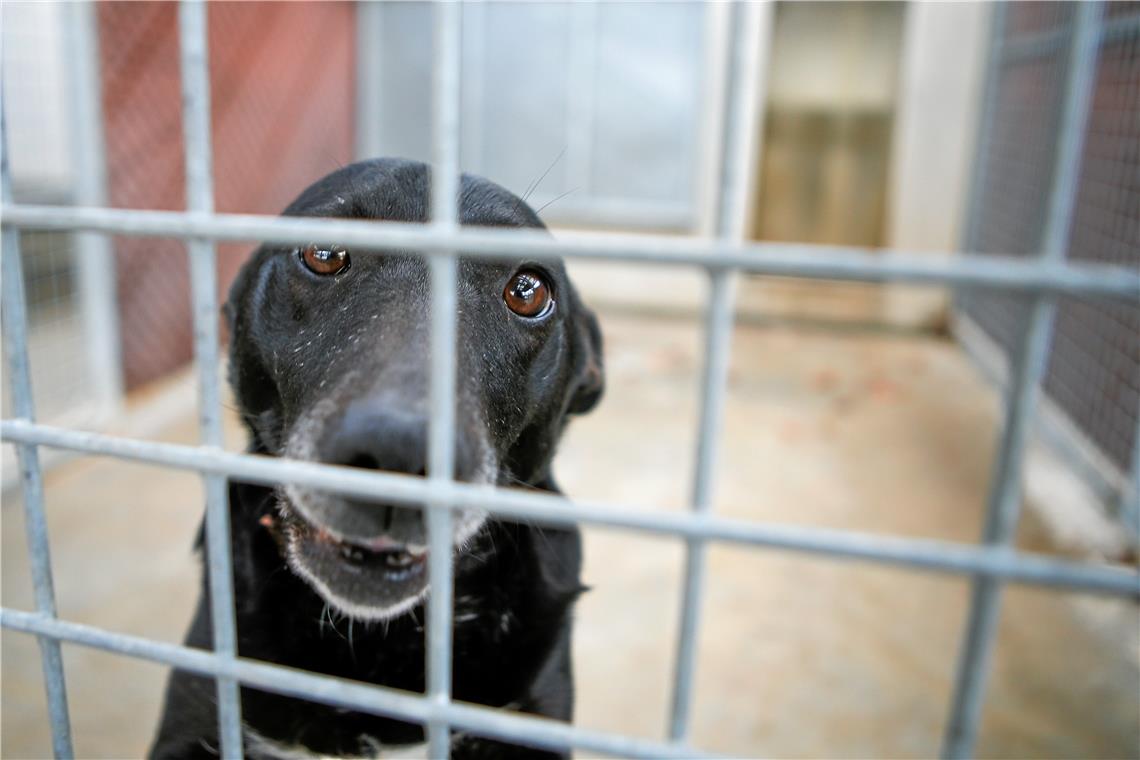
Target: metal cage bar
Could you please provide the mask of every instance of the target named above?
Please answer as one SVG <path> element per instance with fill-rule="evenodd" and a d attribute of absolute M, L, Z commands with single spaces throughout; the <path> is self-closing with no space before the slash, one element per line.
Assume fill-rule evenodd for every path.
<path fill-rule="evenodd" d="M 431 224 L 423 225 L 215 214 L 212 203 L 205 5 L 198 0 L 184 0 L 180 10 L 188 207 L 187 213 L 14 205 L 8 193 L 6 161 L 3 172 L 4 321 L 17 419 L 0 421 L 0 440 L 14 443 L 21 452 L 37 613 L 0 609 L 0 626 L 35 634 L 41 643 L 55 753 L 68 758 L 71 750 L 59 641 L 67 641 L 162 663 L 216 678 L 222 756 L 241 757 L 239 684 L 426 724 L 431 756 L 446 757 L 451 727 L 536 746 L 635 757 L 694 757 L 686 742 L 706 542 L 720 541 L 974 576 L 974 604 L 964 646 L 945 753 L 956 758 L 971 753 L 1003 583 L 1018 582 L 1140 599 L 1140 573 L 1085 565 L 1017 552 L 1011 541 L 1018 513 L 1020 463 L 1049 341 L 1054 297 L 1060 294 L 1140 301 L 1140 274 L 1117 267 L 1074 265 L 1062 260 L 1071 221 L 1087 98 L 1101 32 L 1101 4 L 1080 9 L 1063 132 L 1044 255 L 1037 261 L 962 258 L 934 261 L 900 252 L 861 253 L 835 246 L 742 243 L 739 231 L 722 224 L 720 239 L 687 240 L 651 235 L 570 235 L 557 241 L 528 231 L 461 230 L 457 224 L 460 8 L 448 3 L 436 4 L 434 91 L 435 122 Z M 735 271 L 876 282 L 901 281 L 956 287 L 1000 288 L 1033 294 L 1035 307 L 1016 370 L 989 505 L 984 546 L 741 521 L 718 517 L 709 510 L 732 321 L 731 279 Z M 692 512 L 652 513 L 613 504 L 569 500 L 555 495 L 459 483 L 454 478 L 456 256 L 501 257 L 515 253 L 539 259 L 563 256 L 702 267 L 712 279 Z M 315 239 L 336 239 L 346 245 L 418 251 L 429 261 L 432 289 L 431 420 L 428 479 L 222 451 L 219 401 L 214 240 L 246 240 L 300 244 Z M 684 538 L 689 548 L 669 743 L 651 742 L 451 701 L 452 511 L 465 509 L 556 525 L 584 523 Z M 431 552 L 426 694 L 420 695 L 237 658 L 225 478 L 268 484 L 296 483 L 347 495 L 425 506 Z M 202 446 L 185 446 L 124 439 L 35 424 L 27 368 L 25 316 L 17 234 L 22 227 L 185 238 L 189 242 L 201 397 Z M 36 447 L 50 446 L 200 472 L 206 482 L 214 652 L 204 652 L 56 620 Z M 738 114 L 722 171 L 728 199 L 739 205 L 744 195 L 738 152 L 749 122 Z M 737 47 L 734 107 L 743 107 L 748 52 Z M 754 9 L 737 5 L 733 11 L 745 16 Z"/>
<path fill-rule="evenodd" d="M 1055 299 L 1040 293 L 1034 300 L 1029 323 L 1011 371 L 1004 428 L 991 483 L 983 540 L 991 546 L 1009 548 L 1013 543 L 1020 513 L 1022 461 L 1032 425 L 1034 407 L 1046 367 L 1056 310 Z M 1057 165 L 1052 182 L 1041 262 L 1063 261 L 1071 230 L 1086 129 L 1099 52 L 1103 3 L 1099 1 L 1079 5 L 1070 46 L 1070 64 L 1064 99 Z M 995 644 L 1001 601 L 1002 582 L 992 577 L 976 579 L 971 591 L 971 606 L 956 675 L 954 695 L 942 753 L 946 758 L 966 758 L 974 753 L 990 660 Z"/>
<path fill-rule="evenodd" d="M 966 198 L 966 208 L 959 236 L 959 248 L 963 251 L 977 250 L 981 212 L 982 191 L 989 178 L 987 168 L 992 149 L 992 126 L 998 89 L 998 75 L 1003 59 L 1003 43 L 1009 9 L 1006 3 L 995 3 L 991 11 L 988 48 L 980 107 L 980 118 L 976 129 L 970 185 Z"/>
<path fill-rule="evenodd" d="M 727 381 L 734 301 L 732 275 L 729 270 L 718 270 L 711 275 L 706 321 L 705 355 L 702 382 L 700 417 L 692 499 L 694 516 L 703 517 L 712 509 L 712 498 L 718 442 L 722 420 Z M 697 649 L 697 635 L 707 556 L 706 541 L 699 537 L 689 537 L 686 543 L 686 558 L 669 730 L 670 739 L 687 741 Z"/>
<path fill-rule="evenodd" d="M 193 471 L 223 474 L 246 482 L 270 485 L 290 483 L 366 500 L 408 504 L 446 502 L 456 509 L 481 509 L 506 519 L 529 520 L 551 525 L 586 524 L 683 538 L 692 536 L 722 542 L 823 555 L 836 559 L 859 560 L 947 573 L 989 575 L 1021 583 L 1140 598 L 1140 573 L 1055 559 L 1028 553 L 1012 553 L 987 547 L 926 539 L 912 539 L 847 531 L 784 525 L 662 510 L 649 511 L 611 502 L 575 500 L 547 493 L 454 482 L 437 483 L 410 476 L 273 457 L 234 453 L 189 446 L 115 437 L 36 424 L 18 420 L 0 421 L 0 440 L 16 443 L 29 443 Z"/>
<path fill-rule="evenodd" d="M 233 214 L 192 215 L 181 212 L 61 207 L 6 204 L 0 207 L 0 225 L 29 229 L 94 231 L 127 236 L 182 238 L 199 237 L 218 240 L 302 245 L 314 239 L 335 239 L 343 245 L 382 250 L 398 249 L 436 254 L 447 249 L 471 258 L 501 258 L 521 255 L 540 261 L 562 257 L 668 266 L 686 265 L 707 268 L 731 268 L 754 274 L 883 283 L 904 282 L 951 287 L 985 287 L 1017 292 L 1044 292 L 1082 297 L 1112 297 L 1140 303 L 1140 274 L 1125 267 L 1097 264 L 1035 261 L 1017 257 L 963 255 L 955 258 L 934 257 L 900 249 L 882 249 L 872 253 L 843 246 L 784 243 L 736 243 L 714 239 L 688 239 L 668 235 L 567 232 L 556 239 L 534 231 L 519 229 L 461 228 L 448 234 L 428 225 L 386 221 L 337 220 Z"/>
<path fill-rule="evenodd" d="M 179 18 L 187 206 L 191 213 L 208 214 L 214 211 L 210 122 L 210 92 L 208 68 L 207 8 L 203 0 L 181 0 Z M 219 353 L 216 252 L 213 240 L 192 238 L 187 241 L 192 293 L 195 355 L 198 373 L 200 434 L 202 445 L 220 450 L 224 446 L 219 381 Z M 223 474 L 208 474 L 203 477 L 206 501 L 207 560 L 214 650 L 220 662 L 232 661 L 237 653 L 237 646 L 227 482 Z M 239 685 L 233 678 L 217 677 L 216 684 L 220 753 L 223 758 L 243 758 Z"/>
<path fill-rule="evenodd" d="M 728 131 L 721 163 L 721 204 L 717 230 L 718 238 L 738 244 L 743 241 L 748 183 L 747 167 L 757 127 L 757 115 L 754 99 L 759 71 L 756 5 L 731 6 L 735 32 L 732 39 L 730 77 L 732 91 L 727 103 L 732 115 L 727 121 Z M 698 429 L 691 503 L 696 516 L 705 516 L 712 510 L 714 485 L 727 384 L 735 299 L 735 270 L 726 269 L 708 269 L 709 283 L 706 311 L 704 353 Z M 707 547 L 704 540 L 691 536 L 686 542 L 686 557 L 669 729 L 670 739 L 683 742 L 688 739 L 701 604 L 707 561 Z"/>
<path fill-rule="evenodd" d="M 555 720 L 509 713 L 497 709 L 465 703 L 441 703 L 422 695 L 381 686 L 245 659 L 223 660 L 205 651 L 128 635 L 113 633 L 97 628 L 51 618 L 34 613 L 1 609 L 0 625 L 8 629 L 32 633 L 132 657 L 161 663 L 207 676 L 231 678 L 261 689 L 323 703 L 416 722 L 439 720 L 479 734 L 554 749 L 578 748 L 592 753 L 633 758 L 701 758 L 714 756 L 676 745 L 574 727 Z"/>
<path fill-rule="evenodd" d="M 1132 530 L 1135 535 L 1140 535 L 1140 415 L 1138 417 L 1133 439 L 1133 455 L 1129 482 L 1122 488 L 1118 513 L 1128 528 Z"/>
<path fill-rule="evenodd" d="M 124 390 L 121 347 L 117 338 L 120 329 L 116 293 L 115 266 L 113 244 L 107 237 L 91 234 L 77 234 L 75 238 L 75 261 L 81 283 L 80 287 L 84 340 L 92 347 L 87 352 L 94 394 L 102 415 L 116 414 L 122 407 Z M 76 164 L 75 201 L 81 205 L 108 205 L 108 181 L 102 101 L 100 51 L 95 4 L 76 3 L 68 5 L 70 38 L 75 51 L 71 61 L 76 111 L 73 121 L 76 126 L 72 149 Z"/>
<path fill-rule="evenodd" d="M 458 162 L 461 5 L 440 2 L 434 6 L 434 64 L 433 71 L 434 149 L 431 183 L 431 224 L 445 233 L 457 228 L 459 180 Z M 444 251 L 442 256 L 430 257 L 432 334 L 431 343 L 431 413 L 428 474 L 433 484 L 448 484 L 454 479 L 454 438 L 456 368 L 457 261 L 453 251 Z M 450 503 L 435 501 L 425 515 L 429 536 L 429 585 L 427 639 L 427 694 L 433 702 L 446 707 L 451 702 L 453 577 L 452 558 L 453 517 Z M 445 719 L 437 718 L 427 722 L 429 757 L 449 758 L 450 728 Z"/>
<path fill-rule="evenodd" d="M 17 418 L 32 422 L 35 415 L 27 343 L 27 313 L 22 262 L 18 228 L 4 227 L 2 234 L 3 337 L 10 370 L 9 378 L 12 408 Z M 42 617 L 55 619 L 56 609 L 46 517 L 44 509 L 43 478 L 36 444 L 26 442 L 16 446 L 23 496 L 26 535 L 36 607 Z M 73 752 L 67 695 L 59 640 L 41 634 L 37 639 L 40 650 L 54 755 L 58 758 L 72 758 Z M 5 130 L 4 101 L 0 98 L 0 195 L 5 203 L 11 202 L 12 196 L 9 156 Z"/>
<path fill-rule="evenodd" d="M 989 35 L 978 122 L 976 129 L 969 189 L 966 196 L 966 206 L 959 231 L 958 246 L 960 251 L 977 251 L 980 228 L 982 191 L 990 178 L 988 167 L 992 150 L 992 127 L 998 90 L 998 75 L 1004 62 L 1004 40 L 1009 9 L 1007 3 L 994 3 L 991 9 Z M 973 293 L 967 290 L 957 289 L 950 295 L 962 308 L 969 303 Z"/>

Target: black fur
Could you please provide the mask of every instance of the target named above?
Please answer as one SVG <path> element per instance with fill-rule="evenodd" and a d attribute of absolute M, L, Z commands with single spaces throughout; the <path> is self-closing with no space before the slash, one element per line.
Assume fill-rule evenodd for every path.
<path fill-rule="evenodd" d="M 234 282 L 226 310 L 231 330 L 230 379 L 256 454 L 279 455 L 309 451 L 313 460 L 423 472 L 430 321 L 428 271 L 421 258 L 400 251 L 349 251 L 352 265 L 340 275 L 320 277 L 305 268 L 295 247 L 262 246 Z M 476 479 L 494 461 L 493 482 L 557 492 L 549 466 L 568 415 L 592 409 L 602 391 L 600 332 L 559 264 L 461 259 L 459 289 L 456 473 L 459 479 Z M 351 619 L 286 564 L 287 547 L 331 546 L 317 528 L 354 539 L 383 516 L 384 535 L 413 546 L 425 539 L 419 509 L 331 498 L 302 509 L 280 490 L 232 482 L 229 491 L 240 656 L 422 693 L 424 689 L 424 603 L 387 620 Z M 580 538 L 577 530 L 545 528 L 490 519 L 453 549 L 455 580 L 453 692 L 455 699 L 570 720 L 573 704 L 570 646 L 572 604 L 580 591 Z M 243 723 L 258 735 L 283 745 L 334 755 L 365 755 L 375 746 L 422 742 L 422 726 L 242 688 Z M 311 185 L 286 211 L 287 215 L 419 221 L 426 220 L 430 174 L 421 163 L 386 159 L 352 164 Z M 168 686 L 165 711 L 150 756 L 157 758 L 216 757 L 218 745 L 213 681 L 175 670 Z M 543 228 L 526 203 L 491 182 L 465 175 L 461 182 L 460 221 L 467 225 Z M 383 607 L 409 593 L 398 583 L 374 583 L 326 558 L 310 559 L 310 568 L 364 608 Z M 542 319 L 524 319 L 505 308 L 502 289 L 521 268 L 539 272 L 550 285 L 556 307 Z M 454 733 L 451 753 L 457 758 L 544 756 L 536 750 Z M 209 586 L 206 582 L 187 640 L 189 646 L 211 649 Z M 368 453 L 367 461 L 341 456 L 346 444 Z M 253 756 L 265 748 L 247 736 L 246 749 Z"/>

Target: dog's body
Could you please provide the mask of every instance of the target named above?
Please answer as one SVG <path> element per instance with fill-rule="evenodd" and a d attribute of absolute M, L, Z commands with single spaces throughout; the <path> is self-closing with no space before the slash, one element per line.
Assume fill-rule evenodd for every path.
<path fill-rule="evenodd" d="M 579 545 L 576 531 L 544 530 L 492 522 L 471 555 L 456 568 L 453 698 L 569 720 L 572 706 L 569 607 L 578 592 Z M 424 686 L 423 609 L 418 609 L 384 623 L 364 624 L 337 618 L 301 579 L 284 569 L 275 542 L 265 531 L 235 529 L 234 560 L 241 656 L 422 693 Z M 247 752 L 251 757 L 290 757 L 286 750 L 333 756 L 385 756 L 378 748 L 420 743 L 424 735 L 418 726 L 245 688 L 241 690 Z M 151 756 L 159 758 L 217 757 L 215 690 L 213 681 L 178 671 L 171 678 L 163 722 Z M 236 528 L 238 518 L 255 527 L 259 516 L 275 513 L 273 493 L 267 489 L 236 484 L 230 491 Z M 453 758 L 532 757 L 537 753 L 471 737 L 453 738 Z M 186 643 L 206 650 L 212 647 L 208 596 L 204 592 Z"/>
<path fill-rule="evenodd" d="M 426 263 L 401 252 L 361 252 L 318 246 L 296 248 L 263 246 L 236 280 L 227 309 L 231 327 L 231 383 L 251 436 L 251 452 L 423 475 L 426 457 L 429 294 Z M 241 656 L 417 692 L 424 691 L 425 531 L 420 509 L 359 502 L 298 488 L 276 489 L 233 482 L 229 489 L 239 652 Z M 568 415 L 589 410 L 601 395 L 600 334 L 559 265 L 460 260 L 456 474 L 460 480 L 556 491 L 549 464 Z M 541 528 L 464 513 L 454 519 L 453 698 L 569 721 L 573 703 L 570 652 L 570 614 L 580 589 L 580 539 L 576 530 Z M 378 756 L 424 740 L 421 726 L 243 687 L 242 714 L 246 751 L 253 757 Z M 310 186 L 285 214 L 424 222 L 429 194 L 428 170 L 420 163 L 380 160 L 351 165 Z M 215 757 L 218 750 L 214 681 L 176 670 L 170 679 L 165 712 L 151 755 L 156 758 Z M 497 185 L 465 175 L 460 198 L 460 223 L 489 226 L 543 227 L 526 204 Z M 536 756 L 536 750 L 453 733 L 453 758 Z M 187 641 L 193 647 L 212 648 L 208 587 L 206 583 Z"/>

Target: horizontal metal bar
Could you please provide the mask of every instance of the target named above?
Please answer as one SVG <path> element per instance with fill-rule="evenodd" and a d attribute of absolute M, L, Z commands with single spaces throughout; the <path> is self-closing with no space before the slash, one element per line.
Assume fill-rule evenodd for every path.
<path fill-rule="evenodd" d="M 577 748 L 591 753 L 632 758 L 703 758 L 716 756 L 694 752 L 691 748 L 581 728 L 557 721 L 466 703 L 440 703 L 418 694 L 242 658 L 225 659 L 209 652 L 118 633 L 22 611 L 0 608 L 0 627 L 34 634 L 164 664 L 206 676 L 232 679 L 257 688 L 307 700 L 415 722 L 443 721 L 473 734 L 553 749 Z"/>
<path fill-rule="evenodd" d="M 1063 561 L 1000 547 L 983 547 L 926 539 L 910 539 L 846 531 L 773 524 L 682 512 L 638 509 L 619 504 L 595 501 L 574 501 L 552 494 L 462 483 L 436 483 L 423 478 L 272 457 L 233 453 L 189 446 L 113 437 L 12 420 L 0 421 L 0 440 L 61 448 L 187 470 L 224 474 L 246 482 L 266 484 L 292 483 L 365 499 L 389 500 L 399 504 L 446 503 L 455 508 L 478 508 L 507 519 L 519 519 L 557 525 L 584 524 L 818 554 L 839 559 L 867 560 L 933 571 L 1001 577 L 1013 582 L 1140 598 L 1140 573 Z"/>
<path fill-rule="evenodd" d="M 1140 303 L 1140 274 L 1127 268 L 1062 262 L 1043 263 L 1034 259 L 967 255 L 948 258 L 898 250 L 866 251 L 850 247 L 781 243 L 747 243 L 661 235 L 565 232 L 556 239 L 536 230 L 469 228 L 447 233 L 428 225 L 384 221 L 334 220 L 264 216 L 19 205 L 0 206 L 0 225 L 31 229 L 84 230 L 115 234 L 158 237 L 199 237 L 219 240 L 260 241 L 283 244 L 297 244 L 330 239 L 342 245 L 379 249 L 418 251 L 434 255 L 457 252 L 466 256 L 496 258 L 524 257 L 536 260 L 563 257 L 735 269 L 768 275 L 878 282 L 899 281 L 935 285 L 991 287 L 1010 290 L 1119 297 Z"/>

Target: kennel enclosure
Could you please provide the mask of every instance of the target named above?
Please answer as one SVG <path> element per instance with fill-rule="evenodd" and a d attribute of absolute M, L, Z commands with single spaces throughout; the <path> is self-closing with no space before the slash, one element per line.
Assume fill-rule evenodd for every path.
<path fill-rule="evenodd" d="M 1135 310 L 1140 300 L 1140 274 L 1126 261 L 1098 262 L 1066 257 L 1080 210 L 1080 183 L 1093 87 L 1106 45 L 1137 38 L 1138 18 L 1101 3 L 1080 4 L 1051 40 L 1033 43 L 1065 57 L 1065 80 L 1056 95 L 1052 166 L 1043 171 L 1045 207 L 1036 212 L 1042 235 L 1016 251 L 986 239 L 986 253 L 936 261 L 899 250 L 873 254 L 847 248 L 745 242 L 741 220 L 758 116 L 755 6 L 735 5 L 723 147 L 719 163 L 720 211 L 716 235 L 689 239 L 644 235 L 572 235 L 552 239 L 522 231 L 459 229 L 456 223 L 461 7 L 443 2 L 434 7 L 432 222 L 428 225 L 291 219 L 213 213 L 205 3 L 184 2 L 179 10 L 188 203 L 185 213 L 15 204 L 9 192 L 6 149 L 2 216 L 4 336 L 10 363 L 13 416 L 0 424 L 0 436 L 19 450 L 36 595 L 36 612 L 3 609 L 0 624 L 39 637 L 56 756 L 72 756 L 60 642 L 97 647 L 216 677 L 222 756 L 241 757 L 240 684 L 426 724 L 432 757 L 446 756 L 450 728 L 541 746 L 637 757 L 692 757 L 687 735 L 707 542 L 720 541 L 972 576 L 975 590 L 943 752 L 949 757 L 968 757 L 973 750 L 1003 584 L 1013 582 L 1140 598 L 1138 573 L 1023 554 L 1011 546 L 1018 515 L 1023 458 L 1042 384 L 1049 389 L 1051 338 L 1069 303 L 1094 303 Z M 972 546 L 734 520 L 714 514 L 712 490 L 730 350 L 734 280 L 743 273 L 874 282 L 910 282 L 949 288 L 960 294 L 1017 294 L 1024 312 L 1004 340 L 1009 364 L 1005 418 L 982 545 Z M 709 286 L 693 510 L 688 514 L 648 513 L 618 504 L 582 502 L 452 481 L 455 257 L 511 256 L 579 258 L 695 267 L 708 273 Z M 221 449 L 215 243 L 223 240 L 304 244 L 314 239 L 334 239 L 346 246 L 411 249 L 429 257 L 432 275 L 432 420 L 427 479 L 227 453 Z M 451 701 L 450 684 L 450 510 L 476 507 L 505 518 L 605 526 L 679 537 L 686 542 L 687 558 L 668 740 L 652 741 L 594 731 Z M 241 659 L 236 652 L 225 484 L 227 476 L 267 484 L 290 482 L 353 496 L 426 504 L 431 540 L 427 694 L 420 696 Z M 201 446 L 193 447 L 125 439 L 36 423 L 27 358 L 26 304 L 19 246 L 20 230 L 66 230 L 140 237 L 180 238 L 188 242 L 201 406 Z M 60 621 L 55 613 L 38 452 L 40 446 L 129 459 L 202 473 L 206 487 L 214 629 L 212 654 Z M 1005 41 L 1004 10 L 998 10 L 990 66 Z M 988 229 L 976 216 L 984 204 L 976 192 L 968 242 Z M 1140 472 L 1133 442 L 1130 491 L 1135 500 Z M 986 106 L 981 144 L 986 146 L 986 119 L 1001 123 Z"/>

